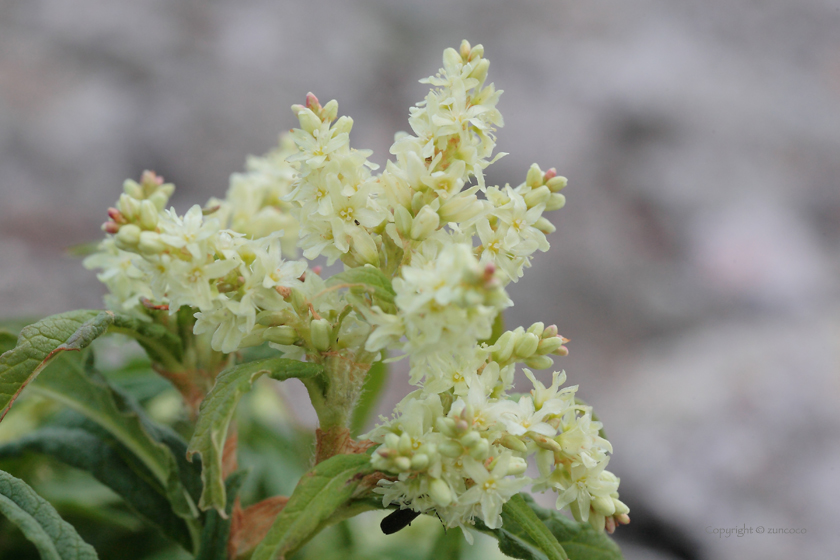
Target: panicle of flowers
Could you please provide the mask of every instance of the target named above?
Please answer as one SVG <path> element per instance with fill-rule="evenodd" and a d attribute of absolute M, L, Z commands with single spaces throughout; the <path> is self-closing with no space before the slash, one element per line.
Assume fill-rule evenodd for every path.
<path fill-rule="evenodd" d="M 512 305 L 504 286 L 521 278 L 536 252 L 550 249 L 546 236 L 555 230 L 543 213 L 564 207 L 566 178 L 533 164 L 519 186 L 487 186 L 484 170 L 504 154 L 494 155 L 496 130 L 504 124 L 496 105 L 502 92 L 486 82 L 489 66 L 482 47 L 463 42 L 459 50 L 446 49 L 439 73 L 423 81 L 433 88 L 410 112 L 411 133 L 398 133 L 383 171 L 369 161 L 370 151 L 350 148 L 351 118 L 339 115 L 336 100 L 322 105 L 313 94 L 291 109 L 300 123 L 273 153 L 249 160 L 247 173 L 234 175 L 225 200 L 212 199 L 205 209 L 195 205 L 183 216 L 165 208 L 174 188 L 147 171 L 138 184 L 130 180 L 103 228 L 109 235 L 85 265 L 103 270 L 98 277 L 110 288 L 107 305 L 150 318 L 149 308 L 191 308 L 195 317 L 194 334 L 210 336 L 213 349 L 226 353 L 267 341 L 287 357 L 350 364 L 361 371 L 383 351 L 408 355 L 411 383 L 417 387 L 367 437 L 378 445 L 371 459 L 375 468 L 392 475 L 379 483 L 383 503 L 438 514 L 447 526 L 467 527 L 478 518 L 491 528 L 500 527 L 502 505 L 525 486 L 556 493 L 557 508 L 569 507 L 576 518 L 608 531 L 629 520 L 627 507 L 617 498 L 618 478 L 605 470 L 612 450 L 590 408 L 575 398 L 577 386 L 564 387 L 565 373 L 554 372 L 547 387 L 530 371 L 552 368 L 554 356 L 566 356 L 566 341 L 555 327 L 537 323 L 492 336 L 500 311 Z M 364 377 L 353 372 L 331 371 L 329 398 L 352 408 Z M 294 255 L 297 248 L 305 259 L 341 260 L 346 269 L 340 282 L 322 279 L 305 261 L 284 260 L 280 254 Z M 522 396 L 512 392 L 519 363 L 534 388 Z M 346 280 L 355 271 L 353 278 L 376 278 L 374 287 Z M 538 478 L 525 476 L 531 456 L 539 469 Z"/>

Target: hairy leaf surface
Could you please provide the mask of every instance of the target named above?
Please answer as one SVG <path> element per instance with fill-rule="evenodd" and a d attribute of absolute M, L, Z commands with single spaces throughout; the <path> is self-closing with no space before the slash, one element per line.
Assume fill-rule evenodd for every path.
<path fill-rule="evenodd" d="M 573 560 L 621 560 L 623 557 L 617 545 L 605 533 L 597 531 L 588 524 L 573 521 L 557 511 L 542 508 L 535 504 L 532 498 L 526 494 L 518 494 L 504 506 L 502 514 L 503 525 L 500 529 L 490 530 L 479 521 L 476 522 L 476 529 L 498 538 L 500 551 L 509 556 L 525 560 L 544 560 L 552 558 L 569 558 Z M 550 533 L 563 551 L 563 556 L 551 556 L 558 553 L 558 549 L 547 540 L 547 536 L 541 534 L 544 530 Z"/>
<path fill-rule="evenodd" d="M 384 390 L 388 376 L 388 365 L 380 361 L 373 364 L 367 373 L 360 396 L 353 411 L 350 428 L 352 436 L 355 436 L 362 432 L 375 411 L 380 398 Z"/>
<path fill-rule="evenodd" d="M 235 499 L 230 499 L 226 507 L 224 516 L 214 510 L 208 512 L 201 538 L 201 542 L 198 554 L 196 556 L 196 560 L 228 560 L 228 545 L 231 529 L 231 514 Z M 247 471 L 239 471 L 229 476 L 225 483 L 227 494 L 232 497 L 236 496 L 247 474 Z"/>
<path fill-rule="evenodd" d="M 197 517 L 198 513 L 190 494 L 182 482 L 182 478 L 186 473 L 180 473 L 178 462 L 167 444 L 152 437 L 150 430 L 157 432 L 161 431 L 130 398 L 110 385 L 105 378 L 93 370 L 87 354 L 64 353 L 38 378 L 32 389 L 82 414 L 103 428 L 130 451 L 151 473 L 162 486 L 176 513 L 181 517 L 190 518 Z"/>
<path fill-rule="evenodd" d="M 192 543 L 190 533 L 183 519 L 174 514 L 161 486 L 154 483 L 151 473 L 142 465 L 130 460 L 130 451 L 111 437 L 107 440 L 80 427 L 47 427 L 30 434 L 16 441 L 0 446 L 0 460 L 32 453 L 46 454 L 66 464 L 88 472 L 123 498 L 138 514 L 186 549 L 191 551 Z"/>
<path fill-rule="evenodd" d="M 278 357 L 246 363 L 226 369 L 218 375 L 215 385 L 200 406 L 198 421 L 186 454 L 190 458 L 197 453 L 202 456 L 202 479 L 204 487 L 199 504 L 200 509 L 213 508 L 220 512 L 224 511 L 226 504 L 226 494 L 222 471 L 223 450 L 229 427 L 237 405 L 242 396 L 249 391 L 254 381 L 261 376 L 267 374 L 271 377 L 280 381 L 291 378 L 310 379 L 323 379 L 323 368 L 319 365 Z"/>
<path fill-rule="evenodd" d="M 263 542 L 256 548 L 251 560 L 271 560 L 288 557 L 303 544 L 308 541 L 324 522 L 328 521 L 338 509 L 345 505 L 352 496 L 361 478 L 365 475 L 373 471 L 368 454 L 360 455 L 336 455 L 320 463 L 302 477 L 286 505 L 277 517 Z"/>
<path fill-rule="evenodd" d="M 131 336 L 147 351 L 152 359 L 165 365 L 177 365 L 181 352 L 180 339 L 161 325 L 143 322 L 133 318 L 108 311 L 88 310 L 78 310 L 49 317 L 23 328 L 18 337 L 16 345 L 0 355 L 0 421 L 4 417 L 19 394 L 50 362 L 63 352 L 82 350 L 110 330 Z"/>
<path fill-rule="evenodd" d="M 22 533 L 36 546 L 43 560 L 96 560 L 98 557 L 93 547 L 83 541 L 74 528 L 60 517 L 53 507 L 24 482 L 3 471 L 0 471 L 0 512 L 21 529 Z"/>

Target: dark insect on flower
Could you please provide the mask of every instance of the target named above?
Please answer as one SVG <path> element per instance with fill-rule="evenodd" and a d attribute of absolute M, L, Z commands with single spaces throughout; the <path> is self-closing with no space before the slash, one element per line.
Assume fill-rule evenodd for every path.
<path fill-rule="evenodd" d="M 408 526 L 421 514 L 406 508 L 392 512 L 381 521 L 380 527 L 384 534 L 389 535 L 395 533 Z"/>

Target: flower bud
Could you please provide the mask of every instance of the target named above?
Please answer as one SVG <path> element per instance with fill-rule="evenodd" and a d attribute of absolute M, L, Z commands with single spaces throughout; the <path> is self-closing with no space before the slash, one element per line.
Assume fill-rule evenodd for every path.
<path fill-rule="evenodd" d="M 295 344 L 299 338 L 297 332 L 293 327 L 285 325 L 280 326 L 273 326 L 266 329 L 263 332 L 262 336 L 264 340 L 278 344 L 288 346 Z"/>
<path fill-rule="evenodd" d="M 429 495 L 436 504 L 442 507 L 448 506 L 452 501 L 452 493 L 448 484 L 440 478 L 434 478 L 429 485 Z"/>
<path fill-rule="evenodd" d="M 270 327 L 283 325 L 292 321 L 295 315 L 290 310 L 286 309 L 279 311 L 263 311 L 258 314 L 256 318 L 256 323 L 261 325 Z"/>
<path fill-rule="evenodd" d="M 304 316 L 308 315 L 309 311 L 308 301 L 302 292 L 296 288 L 290 288 L 290 296 L 289 298 L 296 313 L 300 316 Z"/>
<path fill-rule="evenodd" d="M 331 122 L 337 117 L 338 109 L 338 102 L 335 100 L 330 100 L 327 104 L 323 106 L 322 112 L 322 117 L 324 121 Z"/>
<path fill-rule="evenodd" d="M 546 185 L 553 193 L 557 193 L 561 190 L 567 186 L 567 178 L 562 176 L 555 176 L 547 180 Z"/>
<path fill-rule="evenodd" d="M 463 450 L 462 446 L 458 443 L 454 441 L 450 440 L 446 440 L 439 445 L 439 452 L 443 455 L 447 457 L 453 458 L 457 458 L 463 454 Z"/>
<path fill-rule="evenodd" d="M 593 496 L 591 503 L 593 509 L 597 512 L 605 516 L 612 516 L 615 512 L 615 505 L 612 498 L 609 496 Z"/>
<path fill-rule="evenodd" d="M 168 203 L 170 195 L 163 192 L 162 188 L 151 195 L 148 200 L 152 202 L 158 211 L 163 211 Z"/>
<path fill-rule="evenodd" d="M 443 57 L 444 67 L 451 67 L 458 68 L 464 63 L 458 51 L 452 48 L 448 48 L 443 52 Z"/>
<path fill-rule="evenodd" d="M 141 231 L 139 227 L 133 224 L 127 224 L 122 226 L 121 226 L 116 235 L 117 244 L 127 248 L 134 248 L 139 243 Z"/>
<path fill-rule="evenodd" d="M 396 450 L 399 444 L 399 436 L 393 433 L 389 433 L 385 435 L 384 444 L 390 449 Z"/>
<path fill-rule="evenodd" d="M 531 438 L 538 447 L 551 451 L 558 452 L 563 450 L 563 447 L 555 440 L 534 432 L 530 431 L 525 434 Z"/>
<path fill-rule="evenodd" d="M 530 368 L 538 370 L 547 369 L 553 366 L 553 359 L 548 356 L 542 355 L 533 355 L 525 361 L 525 365 Z"/>
<path fill-rule="evenodd" d="M 483 45 L 479 44 L 471 47 L 469 55 L 469 59 L 472 60 L 482 57 L 484 53 L 484 49 Z"/>
<path fill-rule="evenodd" d="M 135 199 L 142 199 L 144 195 L 142 187 L 135 181 L 131 179 L 124 180 L 123 187 L 124 193 Z"/>
<path fill-rule="evenodd" d="M 535 163 L 530 167 L 526 177 L 526 184 L 533 189 L 537 188 L 543 184 L 543 173 L 540 169 L 538 165 Z"/>
<path fill-rule="evenodd" d="M 500 363 L 504 363 L 510 360 L 513 353 L 516 340 L 513 332 L 507 331 L 501 335 L 493 347 L 492 354 L 493 360 Z"/>
<path fill-rule="evenodd" d="M 353 242 L 352 247 L 361 264 L 371 264 L 375 266 L 379 266 L 379 253 L 375 242 L 368 232 L 360 228 L 354 228 L 351 233 L 351 237 Z"/>
<path fill-rule="evenodd" d="M 311 109 L 303 108 L 298 110 L 297 115 L 302 129 L 310 134 L 319 129 L 321 125 L 321 121 Z"/>
<path fill-rule="evenodd" d="M 438 211 L 441 222 L 445 223 L 454 222 L 462 222 L 473 218 L 481 214 L 484 209 L 482 202 L 474 195 L 460 195 L 451 197 L 444 202 Z"/>
<path fill-rule="evenodd" d="M 134 221 L 138 217 L 140 209 L 140 201 L 124 193 L 120 195 L 117 205 L 118 208 L 123 217 L 129 221 Z"/>
<path fill-rule="evenodd" d="M 331 345 L 331 325 L 328 320 L 323 318 L 311 321 L 310 326 L 310 333 L 312 345 L 316 350 L 325 351 L 329 349 Z"/>
<path fill-rule="evenodd" d="M 534 224 L 534 227 L 543 233 L 548 234 L 552 233 L 556 231 L 556 227 L 548 220 L 544 217 L 540 217 Z"/>
<path fill-rule="evenodd" d="M 469 453 L 471 457 L 479 461 L 483 461 L 489 456 L 490 452 L 490 446 L 488 441 L 484 439 L 480 439 L 476 444 L 469 448 Z"/>
<path fill-rule="evenodd" d="M 553 211 L 558 210 L 564 207 L 566 202 L 565 196 L 560 193 L 553 193 L 549 198 L 546 204 L 545 211 Z"/>
<path fill-rule="evenodd" d="M 157 228 L 158 220 L 158 210 L 152 201 L 148 200 L 144 200 L 140 203 L 139 218 L 140 226 L 146 230 L 154 230 Z"/>
<path fill-rule="evenodd" d="M 483 83 L 487 76 L 490 64 L 488 59 L 481 59 L 472 71 L 469 77 L 478 80 L 479 83 Z"/>
<path fill-rule="evenodd" d="M 559 348 L 563 345 L 564 339 L 557 336 L 549 338 L 543 338 L 540 342 L 537 349 L 537 354 L 542 355 L 550 354 Z"/>
<path fill-rule="evenodd" d="M 625 515 L 629 513 L 629 507 L 620 500 L 616 498 L 612 498 L 614 506 L 615 511 L 614 512 L 615 515 Z"/>
<path fill-rule="evenodd" d="M 459 440 L 461 444 L 468 448 L 472 447 L 480 441 L 483 441 L 479 433 L 475 431 L 471 431 L 462 436 Z"/>
<path fill-rule="evenodd" d="M 498 443 L 507 448 L 517 452 L 523 453 L 527 453 L 527 445 L 519 438 L 511 434 L 507 433 L 502 437 Z"/>
<path fill-rule="evenodd" d="M 540 322 L 536 322 L 529 327 L 526 332 L 531 333 L 537 336 L 537 337 L 541 337 L 545 329 L 544 323 Z"/>
<path fill-rule="evenodd" d="M 547 203 L 552 195 L 551 191 L 544 185 L 536 188 L 524 195 L 525 202 L 528 208 L 532 208 L 540 204 Z"/>
<path fill-rule="evenodd" d="M 332 129 L 334 135 L 345 133 L 349 134 L 351 130 L 354 123 L 353 119 L 348 116 L 343 116 L 338 119 Z"/>
<path fill-rule="evenodd" d="M 430 462 L 428 455 L 421 453 L 416 453 L 411 459 L 411 469 L 416 471 L 420 471 L 425 470 L 428 466 Z"/>
<path fill-rule="evenodd" d="M 403 456 L 399 456 L 393 459 L 393 463 L 396 470 L 403 472 L 409 471 L 411 468 L 411 460 L 407 457 Z"/>
<path fill-rule="evenodd" d="M 467 60 L 470 54 L 471 47 L 469 42 L 466 40 L 462 40 L 460 47 L 460 56 L 465 60 Z"/>
<path fill-rule="evenodd" d="M 404 207 L 398 205 L 394 211 L 395 224 L 400 234 L 405 237 L 409 237 L 411 231 L 413 219 L 409 211 Z"/>
<path fill-rule="evenodd" d="M 539 338 L 535 335 L 531 333 L 525 333 L 519 337 L 514 348 L 514 352 L 517 357 L 525 359 L 533 355 L 537 348 L 539 343 Z"/>
<path fill-rule="evenodd" d="M 512 457 L 509 462 L 507 471 L 507 475 L 517 476 L 521 476 L 526 472 L 527 468 L 527 463 L 524 458 L 516 457 Z"/>
<path fill-rule="evenodd" d="M 547 338 L 556 337 L 558 334 L 558 330 L 556 325 L 550 325 L 544 329 L 542 336 L 543 339 Z"/>
<path fill-rule="evenodd" d="M 438 417 L 435 422 L 435 427 L 438 432 L 443 434 L 449 437 L 454 437 L 458 434 L 455 429 L 455 422 L 453 419 L 445 417 Z"/>
<path fill-rule="evenodd" d="M 411 438 L 408 434 L 404 432 L 400 437 L 398 447 L 399 452 L 402 454 L 407 455 L 413 451 Z"/>
<path fill-rule="evenodd" d="M 440 223 L 439 215 L 429 206 L 424 206 L 414 218 L 411 228 L 411 237 L 416 240 L 423 240 L 437 230 Z"/>
<path fill-rule="evenodd" d="M 138 250 L 145 255 L 156 255 L 166 251 L 166 246 L 161 239 L 158 233 L 151 231 L 144 231 L 140 233 L 138 244 Z"/>

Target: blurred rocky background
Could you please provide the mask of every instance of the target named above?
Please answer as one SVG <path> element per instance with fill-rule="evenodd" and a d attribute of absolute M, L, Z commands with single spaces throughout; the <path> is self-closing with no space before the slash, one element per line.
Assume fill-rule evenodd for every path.
<path fill-rule="evenodd" d="M 246 155 L 264 153 L 281 131 L 296 125 L 288 107 L 313 90 L 322 100 L 339 99 L 340 112 L 354 117 L 353 145 L 375 149 L 374 161 L 384 163 L 394 131 L 406 129 L 407 108 L 425 94 L 417 80 L 438 70 L 442 50 L 465 39 L 485 45 L 507 125 L 499 133 L 499 150 L 511 153 L 490 169 L 489 181 L 519 183 L 532 161 L 570 177 L 567 208 L 552 214 L 558 229 L 550 238 L 553 247 L 511 291 L 516 304 L 507 324 L 556 323 L 570 342 L 571 355 L 559 362 L 603 418 L 616 452 L 610 468 L 622 477 L 622 496 L 630 504 L 634 523 L 618 532 L 628 559 L 702 559 L 833 558 L 837 553 L 836 507 L 840 498 L 840 25 L 840 3 L 830 0 L 534 1 L 329 1 L 0 0 L 0 316 L 35 316 L 101 305 L 101 289 L 91 273 L 64 253 L 67 247 L 95 239 L 124 179 L 151 168 L 179 186 L 174 202 L 179 210 L 225 192 L 228 174 L 242 168 Z M 719 538 L 712 530 L 763 526 L 767 533 Z M 805 535 L 770 534 L 772 528 L 807 529 Z M 395 380 L 392 397 L 404 391 Z"/>

